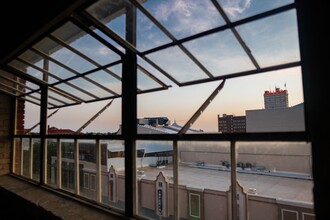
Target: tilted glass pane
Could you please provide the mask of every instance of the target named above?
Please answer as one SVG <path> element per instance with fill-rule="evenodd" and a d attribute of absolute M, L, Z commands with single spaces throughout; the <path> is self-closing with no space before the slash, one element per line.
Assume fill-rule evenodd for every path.
<path fill-rule="evenodd" d="M 137 48 L 139 51 L 143 51 L 165 44 L 171 42 L 171 41 L 154 23 L 139 10 L 137 10 Z"/>
<path fill-rule="evenodd" d="M 180 50 L 177 46 L 169 48 L 147 55 L 148 58 L 158 65 L 163 69 L 170 75 L 180 82 L 186 82 L 206 78 L 208 77 L 181 49 Z"/>
<path fill-rule="evenodd" d="M 237 30 L 240 34 L 261 67 L 264 67 L 286 63 L 300 61 L 299 41 L 296 14 L 296 10 L 292 10 L 285 12 L 262 19 L 242 25 L 237 26 Z"/>
<path fill-rule="evenodd" d="M 118 79 L 109 74 L 108 72 L 101 70 L 87 76 L 89 78 L 100 84 L 105 87 L 113 91 L 118 94 L 121 94 L 121 81 Z"/>
<path fill-rule="evenodd" d="M 219 32 L 205 37 L 196 39 L 188 42 L 183 45 L 212 73 L 212 75 L 217 76 L 244 71 L 255 69 L 255 68 L 251 61 L 233 34 L 229 29 L 225 31 Z"/>
<path fill-rule="evenodd" d="M 54 59 L 60 62 L 81 73 L 83 73 L 92 69 L 96 68 L 96 66 L 87 61 L 73 52 L 66 48 L 58 44 L 52 40 L 48 38 L 45 38 L 39 42 L 33 47 L 37 49 L 50 56 Z"/>
<path fill-rule="evenodd" d="M 106 46 L 82 30 L 72 23 L 68 22 L 60 28 L 52 33 L 53 36 L 55 36 L 68 44 L 94 61 L 101 65 L 104 65 L 116 61 L 120 59 L 119 55 L 115 53 Z"/>
<path fill-rule="evenodd" d="M 86 10 L 88 13 L 107 26 L 113 31 L 123 38 L 124 40 L 125 38 L 125 33 L 126 13 L 125 15 L 126 9 L 126 4 L 128 4 L 126 0 L 113 1 L 101 0 L 92 5 L 88 8 Z"/>

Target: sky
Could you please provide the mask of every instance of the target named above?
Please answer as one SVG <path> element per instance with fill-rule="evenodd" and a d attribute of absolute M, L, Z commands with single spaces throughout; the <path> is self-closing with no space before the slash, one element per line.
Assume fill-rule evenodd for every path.
<path fill-rule="evenodd" d="M 245 115 L 245 110 L 258 109 L 264 108 L 263 101 L 263 93 L 267 90 L 273 91 L 277 87 L 288 90 L 289 96 L 289 107 L 303 102 L 302 80 L 300 67 L 296 67 L 277 71 L 244 77 L 228 79 L 222 90 L 192 127 L 206 131 L 217 131 L 217 116 L 224 114 Z M 299 45 L 295 10 L 290 10 L 280 14 L 256 21 L 252 23 L 238 26 L 236 29 L 261 67 L 266 67 L 300 60 Z M 213 91 L 222 81 L 218 81 L 191 86 L 179 87 L 139 57 L 138 63 L 147 69 L 164 82 L 171 86 L 168 90 L 138 95 L 138 118 L 149 117 L 167 117 L 173 122 L 184 125 Z M 143 5 L 171 34 L 176 40 L 186 37 L 226 24 L 210 1 L 190 0 L 192 1 L 176 0 L 160 1 L 150 0 Z M 211 74 L 217 76 L 254 69 L 253 65 L 231 30 L 226 30 L 187 42 L 182 45 L 204 65 Z M 148 58 L 157 64 L 180 82 L 202 79 L 208 77 L 177 47 L 172 47 L 147 55 Z M 60 128 L 69 128 L 75 131 L 107 104 L 110 100 L 63 108 L 48 120 L 48 125 Z M 287 4 L 293 1 L 218 0 L 231 21 L 239 20 L 255 14 Z M 137 50 L 142 51 L 171 42 L 170 38 L 166 35 L 142 13 L 138 10 L 137 17 Z M 93 59 L 102 65 L 118 60 L 119 56 L 90 36 L 86 35 L 69 44 Z M 119 98 L 83 131 L 110 132 L 118 130 L 121 120 L 121 99 Z M 96 67 L 66 49 L 61 49 L 50 56 L 81 72 L 87 71 Z M 92 79 L 117 93 L 121 92 L 120 80 L 102 71 L 89 75 Z M 124 31 L 125 16 L 121 15 L 105 24 L 120 36 L 124 38 Z M 26 112 L 26 128 L 31 127 L 38 122 L 38 107 L 27 103 Z M 158 84 L 138 72 L 138 87 L 142 89 L 154 88 Z M 76 85 L 102 97 L 108 95 L 99 89 L 92 87 L 90 83 L 76 80 Z M 69 77 L 73 74 L 51 62 L 50 71 L 61 77 Z M 65 36 L 65 31 L 69 30 L 74 31 L 76 27 L 70 22 L 65 27 L 53 33 L 60 38 Z M 108 68 L 118 76 L 121 76 L 121 64 Z M 51 39 L 46 39 L 36 45 L 38 49 L 43 50 L 46 43 L 52 43 Z M 96 30 L 95 32 L 116 46 L 119 50 L 124 51 L 120 46 Z M 41 73 L 29 68 L 29 74 L 41 78 Z M 75 94 L 85 98 L 89 97 L 76 90 Z M 93 15 L 93 7 L 89 11 Z"/>

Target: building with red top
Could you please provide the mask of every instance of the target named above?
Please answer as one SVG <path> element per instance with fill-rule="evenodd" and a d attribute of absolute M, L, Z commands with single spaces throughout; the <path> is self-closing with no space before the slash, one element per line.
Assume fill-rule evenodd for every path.
<path fill-rule="evenodd" d="M 285 88 L 285 90 L 275 87 L 275 91 L 265 91 L 264 94 L 264 103 L 265 109 L 272 109 L 285 108 L 289 107 L 288 96 L 288 92 Z"/>

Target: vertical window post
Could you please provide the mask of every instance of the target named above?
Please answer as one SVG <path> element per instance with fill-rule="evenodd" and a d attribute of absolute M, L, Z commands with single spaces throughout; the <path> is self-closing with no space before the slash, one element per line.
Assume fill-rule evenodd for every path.
<path fill-rule="evenodd" d="M 137 58 L 135 53 L 128 49 L 126 49 L 126 53 L 123 57 L 122 89 L 122 132 L 125 142 L 125 212 L 127 216 L 131 217 L 136 214 L 136 193 L 137 189 L 136 184 L 136 140 L 135 142 L 137 131 L 136 123 L 137 111 Z M 136 8 L 130 4 L 127 5 L 126 20 L 126 40 L 133 45 L 136 45 Z"/>
<path fill-rule="evenodd" d="M 45 185 L 47 177 L 46 173 L 47 159 L 46 143 L 47 127 L 47 113 L 48 93 L 48 86 L 44 85 L 42 85 L 41 87 L 40 85 L 41 91 L 41 98 L 40 117 L 40 135 L 41 139 L 40 148 L 40 183 Z"/>

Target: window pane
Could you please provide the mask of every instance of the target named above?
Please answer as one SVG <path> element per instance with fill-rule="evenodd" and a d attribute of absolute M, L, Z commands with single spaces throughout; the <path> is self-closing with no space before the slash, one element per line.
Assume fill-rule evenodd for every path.
<path fill-rule="evenodd" d="M 59 144 L 56 139 L 48 139 L 46 143 L 47 143 L 47 184 L 56 187 L 58 183 L 58 178 L 57 174 L 58 170 L 58 144 Z"/>
<path fill-rule="evenodd" d="M 147 57 L 162 68 L 164 70 L 173 77 L 180 82 L 186 82 L 200 79 L 207 78 L 207 75 L 188 57 L 182 50 L 177 47 L 172 47 L 150 54 L 148 54 Z"/>
<path fill-rule="evenodd" d="M 101 162 L 102 166 L 101 179 L 101 200 L 102 204 L 121 210 L 125 210 L 125 173 L 124 142 L 120 140 L 117 141 L 113 140 L 101 140 Z"/>
<path fill-rule="evenodd" d="M 262 19 L 239 26 L 237 26 L 237 30 L 240 34 L 256 59 L 260 66 L 264 67 L 286 63 L 300 61 L 300 57 L 298 31 L 296 17 L 296 10 L 291 10 L 279 14 Z"/>
<path fill-rule="evenodd" d="M 31 163 L 30 165 L 31 157 L 31 153 L 30 139 L 28 138 L 24 138 L 22 139 L 23 157 L 23 172 L 22 174 L 24 177 L 31 178 L 30 175 Z"/>
<path fill-rule="evenodd" d="M 120 59 L 119 55 L 115 53 L 107 47 L 94 38 L 83 31 L 71 22 L 68 22 L 60 28 L 52 33 L 53 36 L 55 36 L 65 42 L 69 45 L 85 55 L 97 63 L 103 65 L 116 61 Z"/>
<path fill-rule="evenodd" d="M 220 32 L 201 38 L 188 42 L 184 44 L 190 52 L 196 56 L 203 65 L 215 76 L 223 75 L 233 73 L 255 69 L 251 61 L 245 52 L 232 33 L 232 32 L 227 30 Z"/>
<path fill-rule="evenodd" d="M 80 184 L 79 182 L 80 190 L 80 195 L 89 199 L 96 201 L 96 178 L 95 180 L 96 174 L 96 141 L 94 140 L 79 140 L 79 168 Z M 92 176 L 94 176 L 94 182 L 92 182 Z"/>
<path fill-rule="evenodd" d="M 311 144 L 304 142 L 237 142 L 237 179 L 243 190 L 241 193 L 242 197 L 247 195 L 247 201 L 245 204 L 242 200 L 238 201 L 239 205 L 239 213 L 242 214 L 243 210 L 247 210 L 252 220 L 257 217 L 267 219 L 272 218 L 276 218 L 281 215 L 280 211 L 284 208 L 299 213 L 303 206 L 306 212 L 313 212 L 313 190 L 312 167 Z M 289 201 L 291 206 L 287 206 Z"/>
<path fill-rule="evenodd" d="M 75 171 L 74 166 L 75 168 L 74 153 L 74 140 L 68 139 L 64 139 L 62 140 L 61 141 L 61 145 L 62 153 L 61 151 L 62 156 L 61 173 L 62 184 L 62 189 L 73 192 L 75 191 Z"/>
<path fill-rule="evenodd" d="M 14 173 L 18 175 L 21 175 L 21 169 L 22 157 L 21 159 L 22 154 L 21 154 L 23 151 L 21 147 L 21 138 L 15 138 L 14 141 L 14 153 L 15 151 L 14 158 Z"/>
<path fill-rule="evenodd" d="M 32 170 L 33 174 L 32 178 L 37 181 L 40 181 L 40 163 L 41 157 L 42 159 L 41 152 L 41 139 L 34 138 L 32 139 L 33 149 L 33 162 L 32 164 L 33 168 Z"/>
<path fill-rule="evenodd" d="M 138 211 L 139 215 L 152 219 L 158 219 L 161 217 L 172 219 L 174 207 L 173 206 L 173 149 L 172 142 L 166 141 L 137 141 L 137 165 L 138 197 L 139 209 Z"/>
<path fill-rule="evenodd" d="M 178 143 L 179 169 L 179 178 L 180 218 L 185 219 L 213 219 L 215 215 L 219 219 L 227 219 L 228 212 L 227 208 L 229 200 L 228 194 L 231 183 L 230 168 L 230 142 L 210 142 L 182 141 Z"/>

